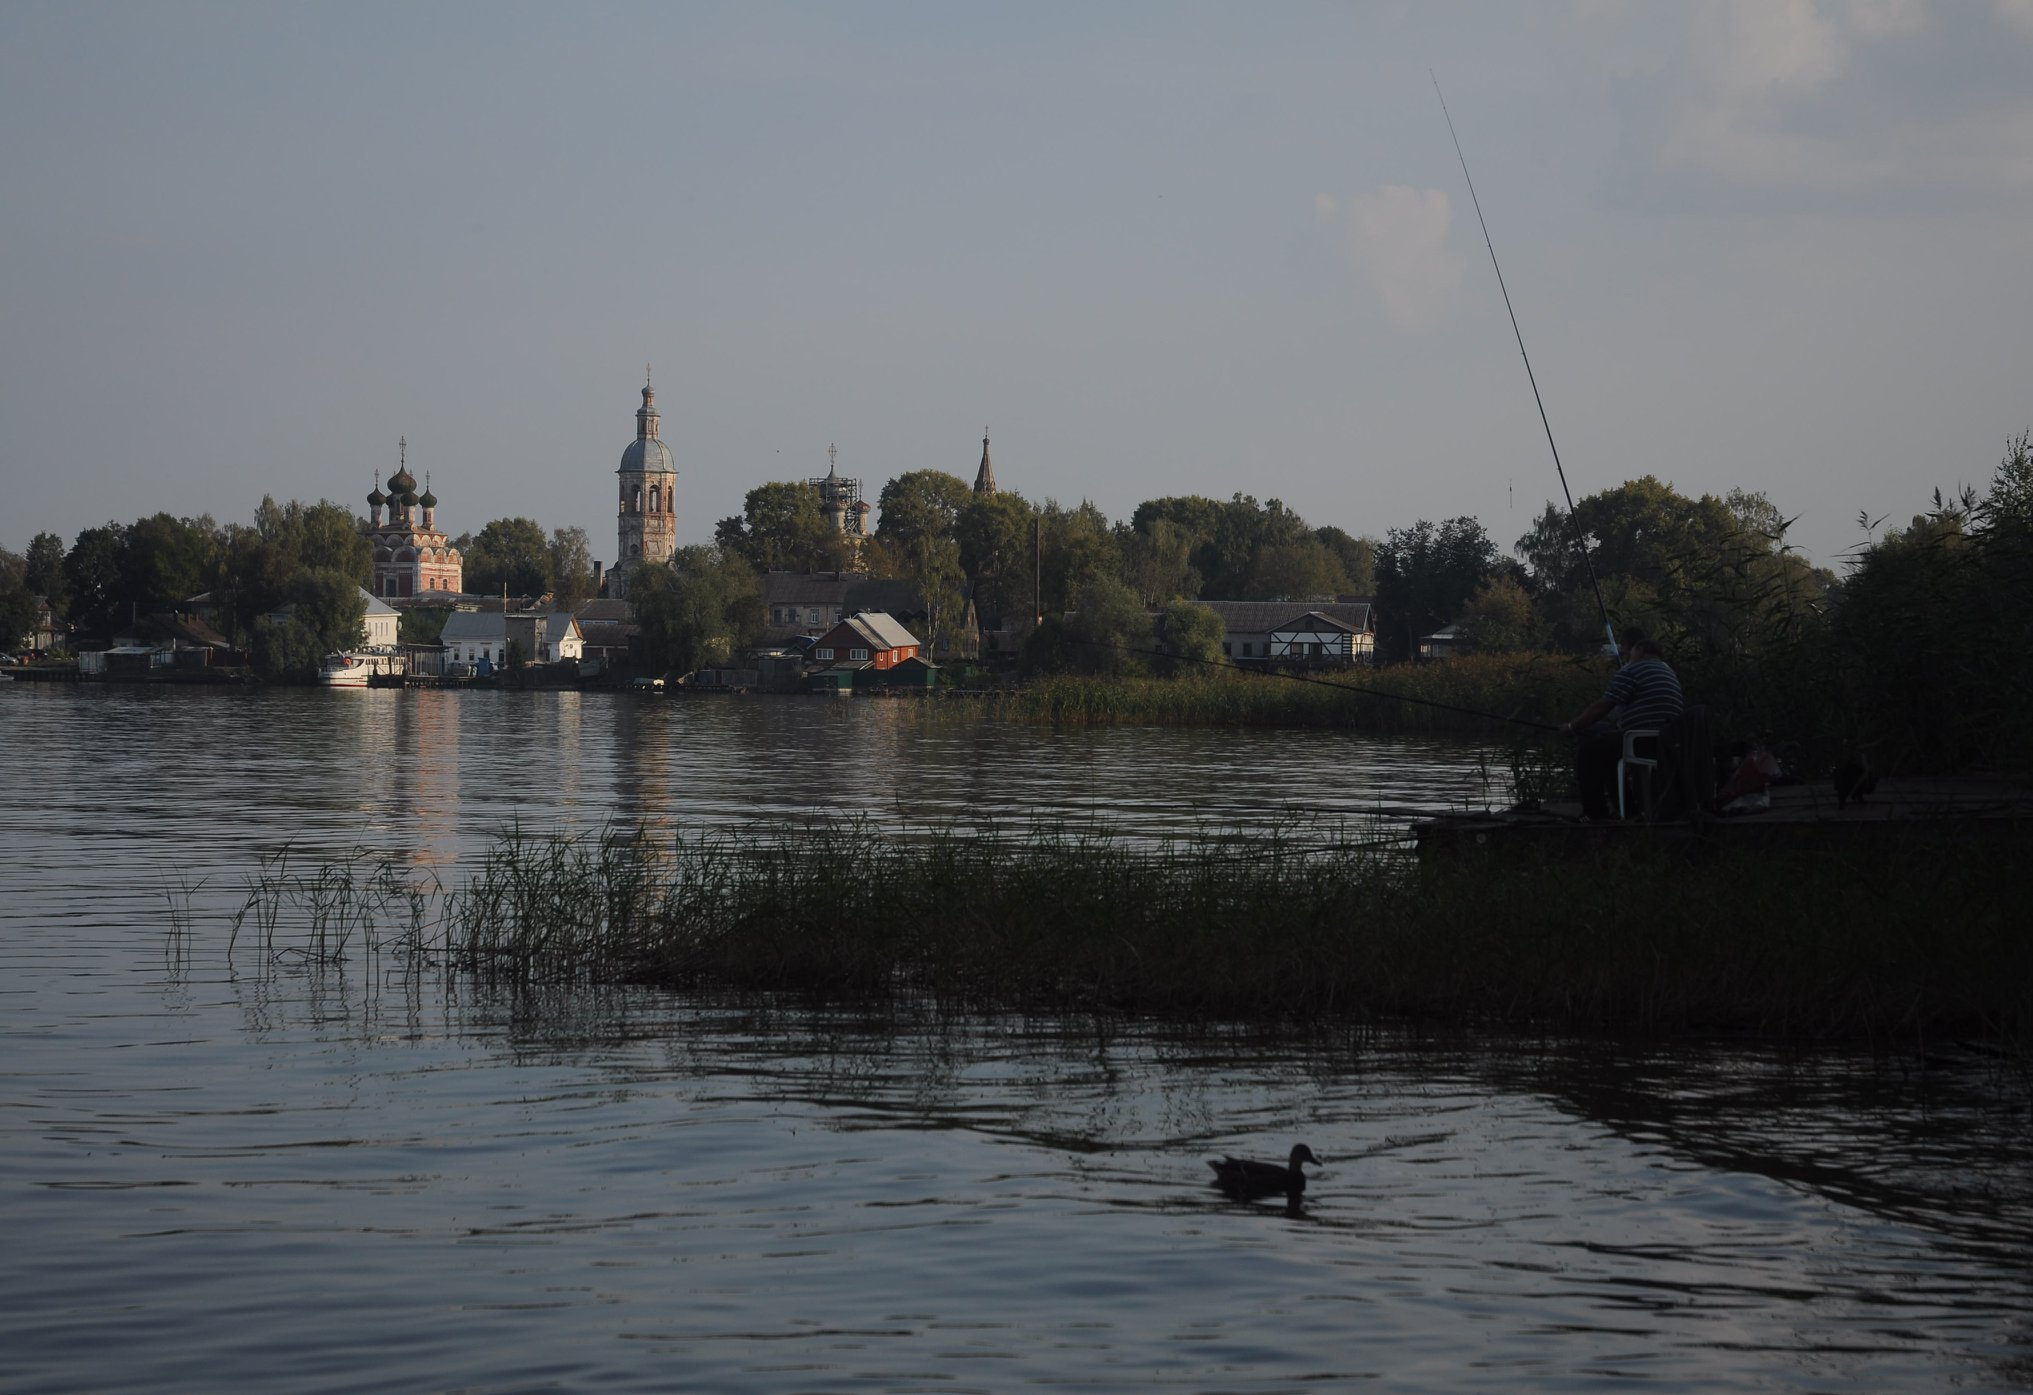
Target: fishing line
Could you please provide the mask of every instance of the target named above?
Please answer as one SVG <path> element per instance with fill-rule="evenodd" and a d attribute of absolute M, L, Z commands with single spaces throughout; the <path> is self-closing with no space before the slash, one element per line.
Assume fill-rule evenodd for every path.
<path fill-rule="evenodd" d="M 1611 657 L 1618 657 L 1620 652 L 1585 537 L 1581 529 L 1572 496 L 1543 401 L 1525 347 L 1520 327 L 1466 163 L 1460 142 L 1435 74 L 1428 72 L 1433 81 L 1485 241 L 1528 376 L 1566 501 L 1578 548 L 1601 614 Z"/>

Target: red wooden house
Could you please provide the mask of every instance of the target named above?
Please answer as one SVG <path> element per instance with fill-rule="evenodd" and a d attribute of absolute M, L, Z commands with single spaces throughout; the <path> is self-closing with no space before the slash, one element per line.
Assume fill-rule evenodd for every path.
<path fill-rule="evenodd" d="M 888 614 L 881 612 L 860 612 L 843 619 L 816 639 L 807 654 L 811 662 L 822 667 L 887 669 L 919 655 L 920 642 Z"/>

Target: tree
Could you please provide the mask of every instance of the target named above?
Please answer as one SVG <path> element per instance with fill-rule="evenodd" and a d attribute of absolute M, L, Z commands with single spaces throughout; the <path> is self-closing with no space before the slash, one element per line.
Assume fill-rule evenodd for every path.
<path fill-rule="evenodd" d="M 1517 577 L 1507 572 L 1499 572 L 1484 582 L 1468 600 L 1460 613 L 1461 639 L 1469 649 L 1486 653 L 1522 651 L 1538 648 L 1540 641 L 1540 629 L 1533 607 L 1533 599 Z"/>
<path fill-rule="evenodd" d="M 327 500 L 308 505 L 295 500 L 278 506 L 271 496 L 264 496 L 255 513 L 255 530 L 261 540 L 276 548 L 285 575 L 305 568 L 336 571 L 351 578 L 360 587 L 370 587 L 373 577 L 372 546 L 364 531 L 363 523 L 347 506 Z"/>
<path fill-rule="evenodd" d="M 1271 544 L 1259 550 L 1246 591 L 1251 598 L 1299 600 L 1316 597 L 1330 597 L 1349 592 L 1351 585 L 1336 554 L 1315 537 L 1304 537 L 1293 541 Z"/>
<path fill-rule="evenodd" d="M 223 550 L 220 530 L 209 516 L 180 519 L 163 512 L 136 521 L 126 531 L 118 565 L 118 596 L 140 612 L 173 610 L 190 597 L 209 589 L 219 573 Z"/>
<path fill-rule="evenodd" d="M 103 526 L 81 530 L 65 557 L 63 573 L 72 604 L 71 617 L 90 626 L 104 626 L 130 618 L 121 605 L 120 575 L 127 531 L 125 526 L 111 521 Z"/>
<path fill-rule="evenodd" d="M 639 662 L 650 673 L 686 672 L 726 663 L 757 641 L 766 620 L 755 572 L 745 561 L 714 545 L 680 548 L 669 566 L 645 565 L 631 577 L 628 599 L 638 630 L 636 649 Z"/>
<path fill-rule="evenodd" d="M 333 569 L 311 568 L 297 572 L 286 588 L 286 601 L 292 608 L 292 617 L 307 628 L 325 652 L 341 651 L 361 645 L 365 637 L 366 600 L 353 577 Z"/>
<path fill-rule="evenodd" d="M 1804 561 L 1784 542 L 1789 520 L 1764 494 L 1733 489 L 1726 497 L 1688 498 L 1650 475 L 1582 499 L 1571 517 L 1550 504 L 1517 548 L 1528 564 L 1538 612 L 1552 643 L 1565 650 L 1589 650 L 1603 643 L 1602 612 L 1606 609 L 1617 628 L 1644 627 L 1686 661 L 1742 661 L 1799 636 L 1821 610 L 1834 577 Z M 1590 551 L 1585 565 L 1575 530 L 1576 520 Z"/>
<path fill-rule="evenodd" d="M 751 489 L 745 497 L 743 515 L 722 520 L 716 525 L 715 540 L 723 551 L 743 558 L 757 571 L 803 571 L 823 568 L 842 561 L 842 539 L 821 511 L 817 488 L 802 482 L 772 482 Z"/>
<path fill-rule="evenodd" d="M 495 594 L 505 587 L 512 595 L 535 596 L 552 591 L 552 552 L 540 523 L 525 517 L 495 519 L 484 526 L 477 535 L 464 535 L 455 543 L 462 555 L 465 589 L 477 593 Z"/>
<path fill-rule="evenodd" d="M 1377 551 L 1377 602 L 1380 652 L 1391 657 L 1408 659 L 1415 653 L 1418 638 L 1457 618 L 1466 603 L 1496 567 L 1497 551 L 1477 520 L 1466 515 L 1435 525 L 1423 519 L 1406 529 L 1391 529 Z"/>
<path fill-rule="evenodd" d="M 304 679 L 312 675 L 325 654 L 355 647 L 363 641 L 367 602 L 354 578 L 333 569 L 305 569 L 295 573 L 284 589 L 285 603 L 291 608 L 288 617 L 280 620 L 264 618 L 254 626 L 254 654 L 256 666 L 272 677 Z"/>
<path fill-rule="evenodd" d="M 878 500 L 879 517 L 875 536 L 893 545 L 906 548 L 927 539 L 957 542 L 959 517 L 975 499 L 969 484 L 948 473 L 936 470 L 917 470 L 900 475 L 885 483 Z"/>
<path fill-rule="evenodd" d="M 1087 672 L 1135 674 L 1148 667 L 1144 654 L 1153 647 L 1154 620 L 1133 590 L 1112 576 L 1096 574 L 1081 583 L 1074 595 L 1075 608 L 1069 622 L 1075 646 L 1075 666 Z"/>
<path fill-rule="evenodd" d="M 1223 662 L 1222 644 L 1227 632 L 1220 616 L 1208 606 L 1187 600 L 1176 600 L 1165 608 L 1157 624 L 1156 648 L 1165 658 L 1159 661 L 1159 671 L 1165 676 L 1188 674 Z"/>
<path fill-rule="evenodd" d="M 1176 496 L 1149 501 L 1139 506 L 1131 518 L 1132 531 L 1149 534 L 1160 520 L 1169 523 L 1190 541 L 1190 564 L 1203 580 L 1198 596 L 1221 599 L 1267 598 L 1278 593 L 1259 574 L 1259 563 L 1266 549 L 1286 549 L 1309 539 L 1311 532 L 1303 520 L 1275 498 L 1260 506 L 1253 497 L 1238 493 L 1225 503 L 1199 496 Z"/>
<path fill-rule="evenodd" d="M 43 597 L 55 615 L 62 616 L 67 614 L 69 594 L 64 574 L 65 549 L 60 536 L 47 532 L 39 532 L 32 539 L 24 559 L 24 583 L 31 593 Z"/>
<path fill-rule="evenodd" d="M 937 652 L 942 639 L 948 639 L 964 611 L 967 595 L 967 575 L 958 538 L 961 518 L 975 498 L 969 484 L 950 474 L 933 469 L 900 474 L 885 485 L 879 499 L 880 516 L 875 535 L 876 548 L 866 556 L 871 569 L 906 581 L 920 597 L 926 609 L 924 641 L 928 652 Z"/>
<path fill-rule="evenodd" d="M 548 569 L 554 604 L 563 609 L 572 609 L 591 597 L 595 590 L 594 570 L 590 541 L 584 528 L 572 526 L 554 529 L 550 539 Z"/>
<path fill-rule="evenodd" d="M 1117 538 L 1123 561 L 1123 578 L 1148 604 L 1162 605 L 1176 598 L 1198 597 L 1203 579 L 1192 564 L 1193 539 L 1178 524 L 1166 517 L 1155 517 L 1142 532 L 1129 525 L 1118 525 Z"/>
<path fill-rule="evenodd" d="M 1041 607 L 1045 612 L 1076 608 L 1078 595 L 1091 583 L 1103 578 L 1120 583 L 1121 555 L 1113 530 L 1100 510 L 1087 500 L 1070 509 L 1049 500 L 1039 514 L 1042 558 L 1042 588 Z"/>
<path fill-rule="evenodd" d="M 1352 536 L 1338 527 L 1324 526 L 1315 531 L 1314 537 L 1336 557 L 1349 584 L 1349 594 L 1373 597 L 1376 588 L 1375 541 L 1369 538 Z"/>
<path fill-rule="evenodd" d="M 38 610 L 35 595 L 28 584 L 29 567 L 25 557 L 0 548 L 0 650 L 11 651 L 22 646 L 35 625 Z"/>
<path fill-rule="evenodd" d="M 1001 492 L 972 498 L 956 523 L 962 568 L 969 579 L 978 617 L 983 625 L 1016 621 L 1027 629 L 1038 611 L 1033 572 L 1033 532 L 1039 513 L 1017 493 Z"/>

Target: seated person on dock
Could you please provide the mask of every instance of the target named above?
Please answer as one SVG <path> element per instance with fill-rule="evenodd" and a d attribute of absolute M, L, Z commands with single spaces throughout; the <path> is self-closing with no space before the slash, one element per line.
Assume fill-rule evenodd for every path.
<path fill-rule="evenodd" d="M 1627 661 L 1611 680 L 1603 696 L 1562 727 L 1560 731 L 1581 736 L 1575 761 L 1585 817 L 1594 820 L 1609 819 L 1616 802 L 1613 786 L 1626 730 L 1662 731 L 1683 712 L 1684 703 L 1678 677 L 1664 659 L 1658 644 L 1641 632 L 1632 631 L 1625 638 Z M 1614 709 L 1617 715 L 1614 723 L 1603 721 Z"/>

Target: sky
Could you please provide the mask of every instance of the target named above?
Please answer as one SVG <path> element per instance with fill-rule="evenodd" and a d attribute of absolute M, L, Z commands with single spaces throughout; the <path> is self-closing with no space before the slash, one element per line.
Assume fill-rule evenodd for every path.
<path fill-rule="evenodd" d="M 2033 0 L 1716 0 L 1475 3 L 569 4 L 8 3 L 0 8 L 0 547 L 162 511 L 249 523 L 262 496 L 364 504 L 404 440 L 453 535 L 511 515 L 586 529 L 603 561 L 614 556 L 615 478 L 648 368 L 679 473 L 679 540 L 702 543 L 756 484 L 825 475 L 829 449 L 871 495 L 904 470 L 944 469 L 971 481 L 987 431 L 1001 487 L 1126 518 L 1146 498 L 1244 493 L 1360 535 L 1470 514 L 1507 548 L 1561 487 L 1435 84 L 1454 119 L 1568 481 L 1577 498 L 1650 473 L 1691 495 L 1758 489 L 1796 521 L 1790 541 L 1830 566 L 1861 542 L 1860 517 L 1901 525 L 1942 490 L 1987 482 L 2033 401 Z"/>

